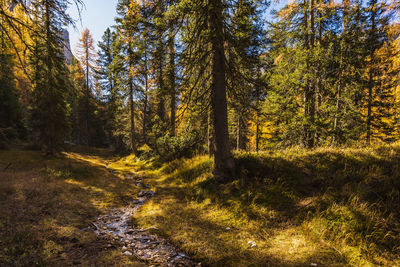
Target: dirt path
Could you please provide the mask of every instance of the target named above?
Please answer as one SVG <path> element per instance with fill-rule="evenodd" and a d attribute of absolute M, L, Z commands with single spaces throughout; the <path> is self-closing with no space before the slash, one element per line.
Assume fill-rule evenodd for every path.
<path fill-rule="evenodd" d="M 129 224 L 129 220 L 140 207 L 155 194 L 154 191 L 149 190 L 149 186 L 142 183 L 142 180 L 138 179 L 134 183 L 144 189 L 138 193 L 138 197 L 132 200 L 131 204 L 127 207 L 109 210 L 106 214 L 99 217 L 92 223 L 92 227 L 95 233 L 102 237 L 110 239 L 110 243 L 118 243 L 126 255 L 133 255 L 139 259 L 154 264 L 164 266 L 201 266 L 201 263 L 197 263 L 178 249 L 169 243 L 164 239 L 154 234 L 150 233 L 149 229 L 139 229 Z"/>

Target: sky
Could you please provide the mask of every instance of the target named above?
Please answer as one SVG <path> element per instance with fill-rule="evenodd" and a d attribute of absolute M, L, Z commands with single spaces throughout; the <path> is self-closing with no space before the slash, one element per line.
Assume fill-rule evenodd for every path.
<path fill-rule="evenodd" d="M 97 49 L 97 44 L 100 40 L 105 30 L 109 27 L 115 24 L 114 19 L 116 15 L 116 7 L 118 0 L 83 0 L 84 4 L 85 4 L 81 13 L 81 21 L 79 21 L 79 15 L 77 9 L 74 5 L 71 5 L 68 12 L 73 19 L 77 20 L 76 25 L 76 30 L 70 25 L 68 29 L 70 36 L 71 50 L 75 55 L 75 49 L 77 44 L 80 37 L 80 34 L 86 26 L 90 31 L 94 39 L 96 47 Z M 278 1 L 271 1 L 271 5 L 269 10 L 274 9 L 279 9 L 286 4 L 289 0 L 282 0 Z"/>
<path fill-rule="evenodd" d="M 118 0 L 83 0 L 84 4 L 83 10 L 81 11 L 81 15 L 82 21 L 79 21 L 79 14 L 76 7 L 73 5 L 69 6 L 68 12 L 73 19 L 76 20 L 76 30 L 70 25 L 68 29 L 70 36 L 71 50 L 75 55 L 75 48 L 78 41 L 81 33 L 85 27 L 89 29 L 94 39 L 97 48 L 97 44 L 101 39 L 102 35 L 107 28 L 115 24 L 114 19 L 116 15 L 116 7 Z"/>

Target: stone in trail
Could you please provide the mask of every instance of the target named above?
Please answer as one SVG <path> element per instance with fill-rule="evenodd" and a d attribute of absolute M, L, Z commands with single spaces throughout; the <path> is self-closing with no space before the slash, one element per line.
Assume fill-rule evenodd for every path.
<path fill-rule="evenodd" d="M 102 237 L 107 237 L 119 242 L 124 254 L 129 256 L 133 254 L 136 258 L 162 266 L 201 266 L 201 263 L 197 263 L 172 245 L 164 239 L 148 231 L 155 228 L 141 229 L 129 225 L 129 220 L 138 209 L 149 199 L 156 193 L 150 190 L 143 190 L 138 193 L 138 198 L 132 200 L 131 205 L 123 208 L 113 209 L 106 214 L 98 217 L 92 224 L 92 228 L 96 234 Z M 143 184 L 141 179 L 134 184 L 143 188 L 150 188 Z"/>

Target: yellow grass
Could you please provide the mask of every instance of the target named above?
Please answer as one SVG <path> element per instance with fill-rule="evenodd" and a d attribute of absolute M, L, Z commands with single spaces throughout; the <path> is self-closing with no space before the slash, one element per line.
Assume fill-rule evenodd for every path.
<path fill-rule="evenodd" d="M 315 263 L 319 266 L 400 266 L 399 199 L 399 173 L 400 145 L 384 145 L 371 148 L 324 148 L 308 151 L 297 148 L 288 150 L 266 152 L 259 155 L 241 153 L 235 156 L 238 172 L 231 182 L 221 185 L 215 183 L 211 174 L 212 160 L 204 156 L 164 163 L 154 159 L 145 161 L 132 156 L 122 158 L 73 153 L 67 153 L 55 160 L 42 159 L 37 152 L 0 152 L 0 170 L 12 161 L 11 167 L 1 175 L 0 194 L 0 208 L 6 212 L 0 213 L 0 230 L 1 244 L 6 250 L 0 251 L 0 262 L 24 265 L 34 264 L 34 260 L 47 265 L 79 263 L 86 265 L 97 265 L 141 266 L 133 259 L 122 255 L 118 248 L 106 250 L 107 242 L 100 240 L 90 231 L 82 231 L 97 215 L 103 213 L 106 208 L 126 205 L 139 191 L 125 175 L 131 175 L 142 178 L 157 194 L 135 214 L 131 222 L 143 228 L 154 227 L 156 233 L 165 237 L 206 266 L 310 266 Z M 111 175 L 109 169 L 116 169 L 117 175 Z"/>
<path fill-rule="evenodd" d="M 28 151 L 0 151 L 0 266 L 70 266 L 74 265 L 93 266 L 146 266 L 131 257 L 122 255 L 122 251 L 115 247 L 109 247 L 107 241 L 99 239 L 92 231 L 86 229 L 96 216 L 104 212 L 106 207 L 114 207 L 123 205 L 137 193 L 137 188 L 121 178 L 110 174 L 101 161 L 97 157 L 73 153 L 65 154 L 53 159 L 46 159 L 41 157 L 40 153 Z M 7 170 L 3 171 L 9 163 L 13 163 Z"/>

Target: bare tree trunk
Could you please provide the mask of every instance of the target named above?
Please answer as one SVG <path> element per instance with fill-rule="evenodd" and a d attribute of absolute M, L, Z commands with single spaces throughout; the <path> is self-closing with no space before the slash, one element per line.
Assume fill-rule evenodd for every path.
<path fill-rule="evenodd" d="M 225 53 L 224 48 L 223 25 L 223 6 L 221 0 L 208 1 L 209 11 L 209 26 L 211 38 L 212 56 L 212 74 L 211 95 L 211 99 L 213 114 L 214 138 L 215 142 L 214 155 L 214 174 L 216 179 L 222 182 L 233 175 L 234 167 L 234 162 L 230 151 L 229 142 L 227 110 L 226 85 Z"/>

